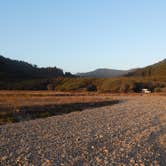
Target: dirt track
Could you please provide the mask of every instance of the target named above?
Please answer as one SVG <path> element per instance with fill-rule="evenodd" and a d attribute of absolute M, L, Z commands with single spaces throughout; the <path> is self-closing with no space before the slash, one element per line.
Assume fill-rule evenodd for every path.
<path fill-rule="evenodd" d="M 51 165 L 60 166 L 66 166 L 70 165 L 79 166 L 86 166 L 136 165 L 159 165 L 166 166 L 166 97 L 156 96 L 134 96 L 132 97 L 118 97 L 122 100 L 119 104 L 98 108 L 85 110 L 81 112 L 74 112 L 69 114 L 42 119 L 35 120 L 0 126 L 0 165 L 33 165 L 37 166 L 40 165 L 47 166 Z"/>

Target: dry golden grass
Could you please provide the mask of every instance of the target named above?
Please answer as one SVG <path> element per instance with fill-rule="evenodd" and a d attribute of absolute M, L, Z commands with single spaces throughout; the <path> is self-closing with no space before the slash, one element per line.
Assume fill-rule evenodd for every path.
<path fill-rule="evenodd" d="M 143 94 L 133 93 L 111 93 L 107 93 L 79 92 L 64 92 L 46 91 L 0 91 L 0 106 L 10 106 L 14 107 L 33 106 L 37 106 L 57 104 L 61 104 L 78 103 L 95 102 L 108 101 L 112 99 L 118 95 L 119 96 L 134 96 L 141 95 Z M 164 95 L 164 93 L 152 93 L 154 94 L 149 94 L 152 95 Z"/>
<path fill-rule="evenodd" d="M 94 102 L 110 100 L 112 96 L 108 95 L 104 95 L 100 94 L 100 95 L 93 93 L 72 93 L 70 92 L 66 93 L 50 91 L 0 91 L 0 105 L 8 105 L 17 107 L 24 106 L 33 106 L 40 105 L 59 104 L 77 103 L 79 102 L 83 103 L 88 102 Z"/>
<path fill-rule="evenodd" d="M 118 96 L 134 96 L 141 95 L 143 94 L 129 93 L 128 94 L 122 93 L 117 93 L 113 94 L 107 93 L 73 92 L 65 92 L 45 91 L 0 91 L 0 124 L 3 124 L 7 122 L 15 122 L 25 120 L 38 118 L 51 116 L 56 115 L 60 115 L 65 113 L 69 113 L 75 111 L 81 111 L 87 108 L 92 108 L 105 106 L 117 103 L 118 102 L 117 97 Z M 158 93 L 151 94 L 149 95 L 158 95 Z"/>
<path fill-rule="evenodd" d="M 30 119 L 34 119 L 40 117 L 46 117 L 54 115 L 58 115 L 75 111 L 79 110 L 80 111 L 87 108 L 91 107 L 96 107 L 103 106 L 111 104 L 115 101 L 114 97 L 110 95 L 93 93 L 85 93 L 81 92 L 77 93 L 71 92 L 66 93 L 51 91 L 0 91 L 0 123 L 3 124 L 7 122 L 13 122 Z"/>

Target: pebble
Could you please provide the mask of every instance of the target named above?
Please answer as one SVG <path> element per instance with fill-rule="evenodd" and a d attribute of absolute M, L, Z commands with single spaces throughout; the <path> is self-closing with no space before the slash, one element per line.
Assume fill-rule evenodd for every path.
<path fill-rule="evenodd" d="M 166 116 L 164 108 L 166 101 L 166 96 L 130 96 L 132 97 L 122 96 L 117 98 L 124 101 L 121 103 L 104 107 L 100 107 L 83 111 L 41 119 L 34 120 L 12 124 L 2 125 L 0 127 L 0 165 L 4 166 L 9 165 L 23 165 L 27 166 L 38 165 L 48 166 L 57 165 L 65 166 L 77 164 L 82 165 L 100 166 L 105 165 L 111 166 L 112 165 L 120 165 L 143 166 L 152 164 L 156 166 L 163 162 L 162 159 L 164 149 L 166 146 L 164 141 L 161 146 L 159 140 L 159 138 L 166 133 L 164 129 Z M 163 152 L 153 147 L 156 143 L 163 148 Z"/>

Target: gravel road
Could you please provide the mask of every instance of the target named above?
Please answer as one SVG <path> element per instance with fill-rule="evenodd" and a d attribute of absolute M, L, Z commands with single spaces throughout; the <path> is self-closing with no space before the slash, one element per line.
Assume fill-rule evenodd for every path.
<path fill-rule="evenodd" d="M 166 166 L 166 97 L 158 96 L 139 96 L 127 97 L 117 97 L 122 101 L 119 103 L 111 106 L 107 106 L 99 108 L 89 109 L 79 112 L 74 112 L 69 114 L 51 117 L 44 119 L 40 119 L 17 123 L 4 125 L 0 126 L 0 165 L 4 166 L 9 165 L 42 166 L 90 166 L 103 166 L 132 165 L 139 166 L 150 165 L 158 166 L 156 165 Z"/>

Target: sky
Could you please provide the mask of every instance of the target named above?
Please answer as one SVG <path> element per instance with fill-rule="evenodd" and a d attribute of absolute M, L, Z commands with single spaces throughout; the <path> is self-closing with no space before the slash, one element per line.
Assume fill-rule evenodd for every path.
<path fill-rule="evenodd" d="M 84 72 L 100 68 L 127 69 L 147 66 L 166 58 L 166 1 L 164 0 L 0 0 L 0 55 L 14 59 L 23 60 L 39 66 L 56 66 L 72 73 Z"/>

